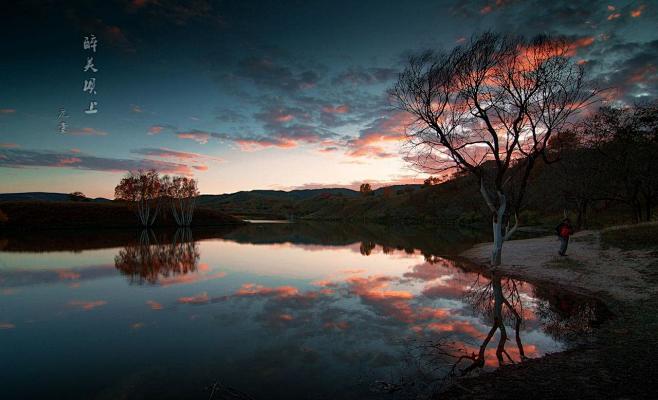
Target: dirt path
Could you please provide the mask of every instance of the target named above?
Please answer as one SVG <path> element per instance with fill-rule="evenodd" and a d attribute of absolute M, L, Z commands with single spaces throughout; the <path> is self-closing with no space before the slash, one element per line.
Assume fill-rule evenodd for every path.
<path fill-rule="evenodd" d="M 503 249 L 503 265 L 497 268 L 507 274 L 530 281 L 557 284 L 578 292 L 586 292 L 602 297 L 609 297 L 622 302 L 645 299 L 657 293 L 657 288 L 644 279 L 643 273 L 656 258 L 648 251 L 625 251 L 615 248 L 605 248 L 601 244 L 601 231 L 582 231 L 574 235 L 570 241 L 567 256 L 563 257 L 558 255 L 559 242 L 556 236 L 552 236 L 505 242 Z M 464 252 L 462 256 L 480 264 L 488 264 L 492 243 L 482 243 Z"/>

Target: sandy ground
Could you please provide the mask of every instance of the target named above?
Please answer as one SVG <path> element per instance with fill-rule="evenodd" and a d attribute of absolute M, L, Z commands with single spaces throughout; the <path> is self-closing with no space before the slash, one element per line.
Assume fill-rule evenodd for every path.
<path fill-rule="evenodd" d="M 581 231 L 572 236 L 566 257 L 558 256 L 559 242 L 557 236 L 550 236 L 530 239 L 509 241 L 504 244 L 502 256 L 503 265 L 496 267 L 506 274 L 531 282 L 559 284 L 573 291 L 592 294 L 598 297 L 609 297 L 622 302 L 645 299 L 656 293 L 656 288 L 646 282 L 642 276 L 641 271 L 654 260 L 649 252 L 623 251 L 614 248 L 602 249 L 600 245 L 600 233 L 596 231 Z M 464 252 L 462 256 L 480 264 L 488 264 L 492 243 L 482 243 Z"/>
<path fill-rule="evenodd" d="M 596 331 L 588 343 L 567 351 L 553 354 L 521 363 L 503 366 L 492 372 L 481 375 L 461 378 L 433 398 L 442 399 L 512 399 L 531 398 L 535 400 L 546 399 L 656 399 L 655 384 L 658 380 L 658 371 L 653 364 L 658 351 L 658 337 L 655 333 L 658 329 L 658 291 L 656 287 L 656 251 L 625 251 L 601 246 L 601 234 L 597 231 L 582 231 L 573 236 L 566 257 L 558 256 L 559 242 L 555 236 L 509 241 L 503 247 L 503 264 L 498 269 L 511 276 L 531 282 L 561 285 L 572 291 L 593 295 L 614 309 L 615 316 Z M 464 252 L 462 256 L 481 264 L 488 264 L 491 243 L 484 243 Z"/>

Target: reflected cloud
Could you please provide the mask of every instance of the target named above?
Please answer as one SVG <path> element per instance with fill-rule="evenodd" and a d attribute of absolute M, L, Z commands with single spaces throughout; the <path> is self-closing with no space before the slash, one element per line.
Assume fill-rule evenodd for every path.
<path fill-rule="evenodd" d="M 204 292 L 193 296 L 186 297 L 182 297 L 178 298 L 178 302 L 184 304 L 204 304 L 210 302 L 210 298 L 207 293 L 208 292 Z"/>
<path fill-rule="evenodd" d="M 145 303 L 153 310 L 161 310 L 164 308 L 163 305 L 157 302 L 152 300 L 149 300 Z"/>
<path fill-rule="evenodd" d="M 68 302 L 69 306 L 80 308 L 84 310 L 90 310 L 107 304 L 107 301 L 101 300 L 90 301 L 84 300 L 72 300 Z"/>

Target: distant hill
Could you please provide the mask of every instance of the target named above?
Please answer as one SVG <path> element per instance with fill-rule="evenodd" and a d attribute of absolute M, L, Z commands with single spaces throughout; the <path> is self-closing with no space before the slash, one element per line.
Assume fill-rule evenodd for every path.
<path fill-rule="evenodd" d="M 35 192 L 27 192 L 23 193 L 0 193 L 0 202 L 29 201 L 63 202 L 74 201 L 70 198 L 69 194 L 63 193 Z M 92 202 L 111 202 L 112 200 L 100 197 L 98 198 L 89 198 L 88 200 Z"/>

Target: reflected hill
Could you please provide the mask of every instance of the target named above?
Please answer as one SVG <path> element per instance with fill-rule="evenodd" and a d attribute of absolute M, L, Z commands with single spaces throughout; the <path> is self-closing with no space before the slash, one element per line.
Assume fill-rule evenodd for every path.
<path fill-rule="evenodd" d="M 359 243 L 366 256 L 372 248 L 379 245 L 386 249 L 403 250 L 409 252 L 418 251 L 427 256 L 457 254 L 476 243 L 487 240 L 480 230 L 472 230 L 451 226 L 439 226 L 432 228 L 408 225 L 357 224 L 329 222 L 298 222 L 292 223 L 262 224 L 258 223 L 235 226 L 204 228 L 193 228 L 194 240 L 220 239 L 249 244 L 275 244 L 290 243 L 300 245 L 344 246 Z M 140 243 L 141 230 L 106 229 L 104 230 L 46 230 L 27 232 L 16 231 L 0 233 L 0 251 L 19 252 L 74 251 L 130 246 Z M 171 243 L 175 237 L 175 230 L 155 230 L 149 235 L 156 238 L 159 244 Z"/>

